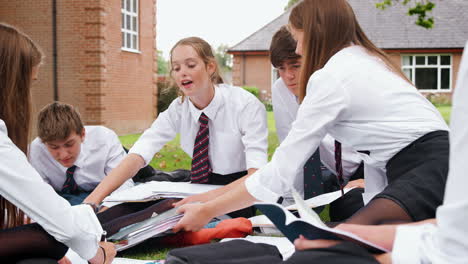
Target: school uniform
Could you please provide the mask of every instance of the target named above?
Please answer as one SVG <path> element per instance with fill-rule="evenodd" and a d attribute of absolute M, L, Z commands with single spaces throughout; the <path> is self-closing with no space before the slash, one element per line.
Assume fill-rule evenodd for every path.
<path fill-rule="evenodd" d="M 366 185 L 364 196 L 366 202 L 379 193 L 399 204 L 415 221 L 435 216 L 435 209 L 442 201 L 448 158 L 448 128 L 436 108 L 417 91 L 415 87 L 390 70 L 381 60 L 368 54 L 364 48 L 353 45 L 336 53 L 323 68 L 317 71 L 311 76 L 307 85 L 307 94 L 299 108 L 296 119 L 288 135 L 273 155 L 271 162 L 247 179 L 246 186 L 250 194 L 260 200 L 273 202 L 288 189 L 306 160 L 315 150 L 327 134 L 359 153 L 364 162 L 364 174 Z M 399 175 L 394 171 L 412 157 L 411 164 Z M 408 145 L 416 153 L 406 154 Z M 405 188 L 400 190 L 401 183 L 405 183 Z"/>
<path fill-rule="evenodd" d="M 8 136 L 6 127 L 4 122 L 0 119 L 0 172 L 2 184 L 0 186 L 0 195 L 15 205 L 36 222 L 57 240 L 70 247 L 84 259 L 90 259 L 94 256 L 98 249 L 98 243 L 102 233 L 102 229 L 91 207 L 87 205 L 81 205 L 72 207 L 67 201 L 57 195 L 51 186 L 45 183 L 40 176 L 28 162 L 27 158 L 13 143 Z M 8 234 L 9 229 L 4 230 L 0 230 L 0 237 Z"/>
<path fill-rule="evenodd" d="M 468 168 L 466 160 L 468 156 L 468 132 L 467 128 L 468 118 L 468 107 L 466 103 L 468 102 L 468 42 L 467 42 L 458 75 L 457 86 L 454 93 L 451 119 L 450 150 L 450 168 L 443 205 L 437 209 L 437 226 L 430 224 L 419 226 L 401 226 L 397 228 L 396 236 L 393 247 L 392 257 L 393 263 L 463 263 L 467 261 L 468 257 L 468 227 L 465 222 L 468 216 L 468 199 L 466 196 L 466 186 L 468 186 L 468 179 L 466 175 Z"/>
<path fill-rule="evenodd" d="M 274 82 L 272 89 L 272 97 L 273 109 L 278 138 L 280 143 L 284 141 L 291 129 L 293 123 L 296 119 L 297 112 L 300 106 L 297 98 L 287 87 L 283 80 L 280 78 Z M 343 178 L 347 182 L 360 166 L 362 161 L 361 155 L 348 146 L 342 146 L 342 156 Z M 336 171 L 334 145 L 335 139 L 327 134 L 320 143 L 319 148 L 321 161 L 324 166 L 334 174 L 336 174 Z M 299 182 L 296 183 L 296 190 L 301 191 L 302 187 L 303 172 L 301 171 L 296 178 Z"/>
<path fill-rule="evenodd" d="M 86 134 L 84 140 L 81 144 L 81 150 L 77 159 L 74 165 L 77 166 L 73 174 L 73 177 L 81 192 L 76 198 L 74 195 L 66 195 L 73 204 L 80 203 L 104 178 L 113 169 L 127 156 L 115 132 L 103 126 L 85 126 Z M 39 173 L 43 179 L 53 187 L 56 191 L 60 193 L 66 180 L 66 173 L 68 168 L 64 167 L 57 161 L 53 157 L 47 149 L 46 145 L 42 142 L 40 138 L 36 138 L 30 145 L 30 161 L 32 165 Z M 132 180 L 127 180 L 116 192 L 130 187 L 134 185 Z"/>
<path fill-rule="evenodd" d="M 225 84 L 217 84 L 215 88 L 214 97 L 208 106 L 200 110 L 195 107 L 188 97 L 183 100 L 179 97 L 173 101 L 167 110 L 159 114 L 158 118 L 154 121 L 151 127 L 146 130 L 134 145 L 129 152 L 140 155 L 147 165 L 153 157 L 166 143 L 174 138 L 180 132 L 180 146 L 189 156 L 193 157 L 194 142 L 200 127 L 199 119 L 203 112 L 208 117 L 209 135 L 209 145 L 208 154 L 212 171 L 210 183 L 222 181 L 225 185 L 239 177 L 230 178 L 230 175 L 240 173 L 244 176 L 249 168 L 260 168 L 267 163 L 268 133 L 265 108 L 261 102 L 251 94 L 243 89 Z"/>

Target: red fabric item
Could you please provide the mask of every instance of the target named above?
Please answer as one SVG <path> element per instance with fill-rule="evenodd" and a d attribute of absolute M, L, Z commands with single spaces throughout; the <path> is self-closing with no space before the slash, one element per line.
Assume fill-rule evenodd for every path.
<path fill-rule="evenodd" d="M 210 243 L 212 239 L 235 238 L 239 238 L 244 237 L 252 233 L 252 224 L 249 220 L 245 218 L 239 217 L 240 218 L 228 219 L 224 220 L 219 223 L 213 228 L 206 228 L 196 232 L 180 232 L 174 235 L 170 236 L 164 237 L 161 242 L 164 246 L 169 247 L 183 247 L 193 245 L 205 244 Z"/>

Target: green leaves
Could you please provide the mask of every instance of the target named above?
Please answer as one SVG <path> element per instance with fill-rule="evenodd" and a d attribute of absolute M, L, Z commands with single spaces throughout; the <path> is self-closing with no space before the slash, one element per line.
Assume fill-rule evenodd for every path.
<path fill-rule="evenodd" d="M 384 10 L 388 7 L 390 7 L 396 2 L 401 2 L 404 6 L 411 2 L 415 2 L 415 5 L 412 7 L 410 7 L 407 14 L 411 16 L 417 16 L 416 24 L 423 27 L 428 29 L 433 28 L 434 24 L 434 17 L 428 17 L 427 13 L 432 11 L 435 6 L 435 4 L 429 0 L 413 0 L 415 1 L 409 0 L 385 0 L 376 4 L 376 8 Z"/>

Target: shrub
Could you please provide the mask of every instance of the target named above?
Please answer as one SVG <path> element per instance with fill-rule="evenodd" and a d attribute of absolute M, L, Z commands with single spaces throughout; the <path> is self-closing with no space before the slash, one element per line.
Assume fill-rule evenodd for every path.
<path fill-rule="evenodd" d="M 256 97 L 259 98 L 259 89 L 257 87 L 247 86 L 243 86 L 242 88 L 251 93 Z"/>
<path fill-rule="evenodd" d="M 452 101 L 451 94 L 449 93 L 427 93 L 423 95 L 433 104 L 437 106 L 444 105 L 451 105 Z"/>
<path fill-rule="evenodd" d="M 172 101 L 178 97 L 178 88 L 170 79 L 166 78 L 159 78 L 157 83 L 158 89 L 158 98 L 157 109 L 158 113 L 160 113 L 164 111 L 168 108 Z"/>

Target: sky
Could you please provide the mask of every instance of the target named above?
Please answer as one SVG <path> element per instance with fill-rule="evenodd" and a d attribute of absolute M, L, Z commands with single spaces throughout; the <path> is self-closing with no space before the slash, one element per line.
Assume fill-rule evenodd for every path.
<path fill-rule="evenodd" d="M 158 50 L 163 51 L 163 55 L 167 60 L 169 51 L 176 42 L 184 37 L 196 36 L 200 37 L 207 41 L 215 49 L 222 44 L 226 44 L 230 47 L 235 45 L 283 13 L 288 0 L 157 0 L 157 42 Z"/>

